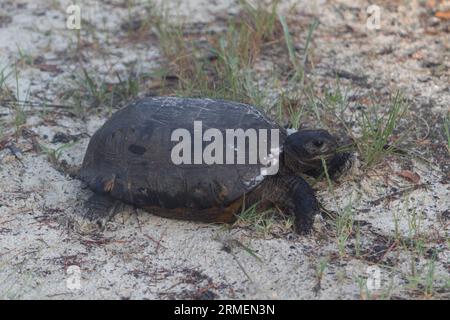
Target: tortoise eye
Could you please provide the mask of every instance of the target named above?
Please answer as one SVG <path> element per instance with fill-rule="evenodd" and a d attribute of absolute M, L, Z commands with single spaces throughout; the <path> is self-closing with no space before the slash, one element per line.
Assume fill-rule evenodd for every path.
<path fill-rule="evenodd" d="M 315 140 L 317 141 L 313 141 L 315 142 L 313 143 L 315 147 L 319 148 L 323 146 L 324 142 L 321 140 Z"/>

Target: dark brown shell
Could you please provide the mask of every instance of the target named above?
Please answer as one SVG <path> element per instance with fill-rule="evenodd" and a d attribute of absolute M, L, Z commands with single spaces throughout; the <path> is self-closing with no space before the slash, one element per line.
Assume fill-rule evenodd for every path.
<path fill-rule="evenodd" d="M 145 208 L 158 208 L 173 209 L 186 208 L 216 214 L 220 213 L 217 209 L 231 206 L 245 194 L 251 191 L 261 182 L 260 165 L 222 165 L 218 164 L 174 165 L 171 160 L 171 149 L 177 142 L 171 142 L 171 135 L 174 129 L 185 128 L 193 134 L 193 122 L 201 120 L 203 124 L 203 129 L 216 128 L 220 130 L 225 138 L 225 129 L 269 129 L 280 128 L 255 107 L 239 103 L 221 100 L 166 97 L 147 97 L 132 103 L 114 114 L 91 138 L 80 173 L 80 178 L 85 181 L 94 192 L 108 193 L 115 198 Z M 280 146 L 285 138 L 285 131 L 280 129 Z"/>

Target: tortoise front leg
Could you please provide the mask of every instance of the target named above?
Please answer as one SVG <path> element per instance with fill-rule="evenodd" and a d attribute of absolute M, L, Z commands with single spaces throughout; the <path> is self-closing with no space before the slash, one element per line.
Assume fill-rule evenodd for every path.
<path fill-rule="evenodd" d="M 116 200 L 105 194 L 94 194 L 84 202 L 82 207 L 78 214 L 72 217 L 72 223 L 78 226 L 79 230 L 84 233 L 88 233 L 99 229 L 102 230 L 115 214 L 120 202 Z"/>
<path fill-rule="evenodd" d="M 105 194 L 93 194 L 84 204 L 84 208 L 83 218 L 87 219 L 92 222 L 96 223 L 99 227 L 103 227 L 114 215 L 117 207 L 120 202 Z"/>
<path fill-rule="evenodd" d="M 294 224 L 295 231 L 300 234 L 306 234 L 311 231 L 314 220 L 314 216 L 320 212 L 318 202 L 315 196 L 314 191 L 304 179 L 297 176 L 277 176 L 269 177 L 265 190 L 266 199 L 295 216 Z"/>

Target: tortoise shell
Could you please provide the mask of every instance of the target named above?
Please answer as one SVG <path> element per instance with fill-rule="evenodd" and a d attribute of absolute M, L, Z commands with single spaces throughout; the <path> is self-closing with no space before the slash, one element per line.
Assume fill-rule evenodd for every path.
<path fill-rule="evenodd" d="M 260 170 L 262 166 L 259 162 L 255 164 L 174 164 L 171 158 L 172 149 L 179 141 L 171 141 L 172 132 L 176 129 L 183 128 L 188 130 L 193 138 L 194 128 L 193 121 L 202 121 L 203 130 L 210 128 L 219 129 L 225 139 L 225 129 L 267 129 L 269 134 L 271 129 L 280 129 L 279 142 L 281 147 L 286 137 L 286 132 L 255 107 L 245 104 L 221 100 L 167 97 L 146 97 L 130 104 L 117 112 L 91 137 L 79 175 L 95 193 L 108 194 L 114 198 L 145 209 L 168 209 L 159 214 L 184 219 L 208 221 L 229 221 L 233 212 L 242 204 L 242 197 L 256 188 L 263 180 Z M 202 142 L 203 148 L 211 142 Z M 232 208 L 224 213 L 225 208 Z"/>

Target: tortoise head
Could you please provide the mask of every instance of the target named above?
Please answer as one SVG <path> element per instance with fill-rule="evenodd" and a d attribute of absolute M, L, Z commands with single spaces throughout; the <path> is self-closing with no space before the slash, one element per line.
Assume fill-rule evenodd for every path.
<path fill-rule="evenodd" d="M 322 158 L 328 160 L 335 155 L 338 145 L 336 139 L 325 130 L 317 129 L 319 130 L 302 130 L 294 133 L 288 136 L 284 144 L 284 161 L 286 166 L 293 172 L 305 172 L 312 169 L 319 169 L 322 165 Z"/>

